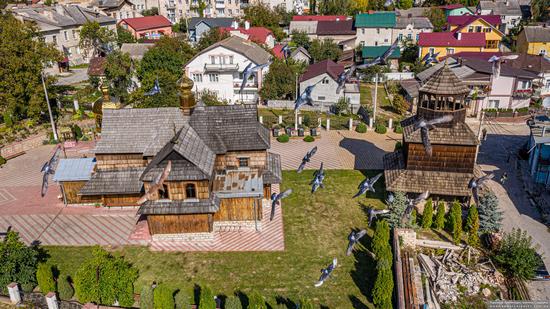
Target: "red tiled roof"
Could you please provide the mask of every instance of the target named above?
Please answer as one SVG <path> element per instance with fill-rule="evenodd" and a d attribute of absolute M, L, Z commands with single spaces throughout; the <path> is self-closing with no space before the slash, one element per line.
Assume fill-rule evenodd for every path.
<path fill-rule="evenodd" d="M 119 23 L 125 22 L 128 26 L 137 31 L 159 28 L 167 27 L 171 27 L 171 23 L 166 17 L 159 15 L 149 16 L 133 18 L 127 18 L 120 21 Z"/>
<path fill-rule="evenodd" d="M 301 75 L 299 81 L 302 82 L 325 73 L 326 73 L 334 79 L 336 80 L 339 74 L 341 74 L 344 70 L 344 66 L 340 64 L 337 64 L 331 60 L 324 60 L 311 65 L 310 65 L 305 72 L 305 73 Z"/>
<path fill-rule="evenodd" d="M 284 56 L 282 50 L 282 48 L 286 45 L 282 44 L 276 44 L 272 50 L 275 57 L 280 59 L 284 58 Z"/>
<path fill-rule="evenodd" d="M 323 15 L 325 16 L 319 15 L 297 15 L 293 16 L 292 21 L 327 21 L 346 20 L 348 16 L 340 15 Z"/>
<path fill-rule="evenodd" d="M 319 35 L 346 35 L 353 34 L 357 33 L 353 29 L 353 20 L 341 20 L 339 21 L 319 21 L 317 25 L 316 34 Z"/>
<path fill-rule="evenodd" d="M 419 34 L 418 46 L 429 47 L 484 47 L 486 43 L 485 38 L 485 33 L 461 33 L 461 38 L 459 41 L 457 38 L 458 33 L 452 32 L 443 32 L 425 33 L 425 32 Z"/>
<path fill-rule="evenodd" d="M 227 27 L 225 28 L 221 28 L 222 31 L 238 31 L 242 33 L 243 34 L 248 35 L 248 40 L 252 41 L 256 43 L 265 44 L 268 36 L 270 35 L 273 36 L 273 35 L 272 31 L 264 27 L 250 27 L 248 30 L 244 28 L 240 27 L 236 29 L 231 27 Z"/>
<path fill-rule="evenodd" d="M 447 23 L 450 25 L 465 26 L 479 19 L 483 19 L 484 20 L 488 23 L 495 27 L 501 24 L 502 23 L 500 15 L 464 15 L 460 16 L 449 16 L 447 19 Z"/>
<path fill-rule="evenodd" d="M 504 53 L 500 52 L 460 52 L 442 57 L 442 59 L 445 59 L 449 57 L 455 58 L 476 59 L 484 60 L 488 60 L 493 56 L 500 56 Z"/>

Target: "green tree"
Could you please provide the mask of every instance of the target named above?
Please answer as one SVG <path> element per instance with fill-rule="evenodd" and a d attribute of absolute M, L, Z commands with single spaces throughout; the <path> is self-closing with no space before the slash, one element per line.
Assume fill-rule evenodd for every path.
<path fill-rule="evenodd" d="M 153 292 L 154 298 L 154 309 L 173 309 L 175 305 L 173 293 L 173 292 L 174 291 L 164 284 L 159 284 L 154 290 L 154 294 Z"/>
<path fill-rule="evenodd" d="M 300 47 L 300 46 L 304 48 L 309 51 L 311 41 L 310 40 L 308 34 L 304 31 L 298 31 L 294 30 L 291 35 L 291 41 L 295 46 Z"/>
<path fill-rule="evenodd" d="M 415 63 L 418 59 L 418 49 L 419 51 L 418 45 L 414 44 L 412 41 L 408 40 L 404 42 L 404 48 L 401 54 L 400 62 Z"/>
<path fill-rule="evenodd" d="M 200 99 L 205 105 L 210 106 L 215 106 L 226 105 L 229 103 L 225 100 L 221 100 L 218 96 L 217 93 L 208 89 L 204 89 L 204 90 L 200 92 Z"/>
<path fill-rule="evenodd" d="M 418 210 L 414 209 L 411 211 L 410 220 L 410 226 L 412 227 L 416 227 L 417 225 L 417 211 Z"/>
<path fill-rule="evenodd" d="M 240 300 L 238 297 L 232 295 L 232 296 L 227 297 L 225 301 L 225 305 L 224 308 L 227 309 L 241 309 L 243 308 Z"/>
<path fill-rule="evenodd" d="M 398 94 L 395 94 L 393 98 L 392 105 L 392 107 L 398 114 L 403 115 L 409 110 L 409 104 L 402 95 Z"/>
<path fill-rule="evenodd" d="M 485 233 L 495 233 L 500 231 L 502 224 L 503 216 L 503 212 L 499 210 L 498 200 L 496 196 L 493 192 L 488 192 L 480 197 L 479 201 L 480 201 L 478 210 L 479 214 L 480 226 L 480 232 Z"/>
<path fill-rule="evenodd" d="M 459 202 L 455 200 L 452 204 L 450 212 L 449 211 L 447 222 L 449 226 L 449 233 L 451 233 L 455 244 L 459 244 L 461 240 L 462 232 L 462 210 L 461 206 Z"/>
<path fill-rule="evenodd" d="M 264 27 L 270 29 L 273 33 L 276 39 L 280 41 L 285 37 L 284 33 L 279 24 L 281 21 L 281 17 L 278 13 L 273 10 L 266 4 L 260 1 L 258 4 L 248 6 L 244 10 L 244 15 L 243 20 L 249 21 L 251 25 L 258 27 Z"/>
<path fill-rule="evenodd" d="M 133 43 L 137 42 L 135 38 L 130 31 L 127 30 L 120 26 L 117 26 L 116 31 L 117 37 L 116 35 L 116 40 L 119 47 L 123 45 L 121 44 L 128 43 Z"/>
<path fill-rule="evenodd" d="M 299 307 L 297 308 L 304 309 L 314 309 L 315 307 L 313 303 L 310 299 L 302 297 L 299 302 Z"/>
<path fill-rule="evenodd" d="M 338 115 L 347 114 L 349 110 L 349 99 L 345 98 L 346 97 L 342 97 L 332 106 L 334 113 Z"/>
<path fill-rule="evenodd" d="M 249 303 L 247 308 L 252 309 L 267 309 L 267 306 L 264 298 L 258 291 L 254 290 L 249 293 L 248 298 Z"/>
<path fill-rule="evenodd" d="M 509 233 L 505 234 L 500 244 L 495 257 L 495 261 L 503 267 L 508 275 L 517 278 L 528 280 L 533 278 L 536 269 L 540 266 L 541 260 L 536 254 L 537 246 L 533 246 L 531 236 L 528 235 L 527 232 L 520 229 L 514 229 Z"/>
<path fill-rule="evenodd" d="M 397 2 L 397 7 L 404 10 L 409 9 L 413 7 L 414 1 L 412 0 L 401 0 Z"/>
<path fill-rule="evenodd" d="M 392 228 L 402 227 L 402 220 L 405 210 L 407 206 L 407 200 L 406 195 L 402 192 L 394 192 L 394 198 L 393 202 L 388 205 L 390 212 L 387 216 L 387 220 L 389 224 Z"/>
<path fill-rule="evenodd" d="M 391 259 L 390 254 L 391 256 L 391 249 L 389 249 L 390 231 L 390 226 L 386 220 L 377 220 L 376 222 L 374 234 L 372 239 L 371 246 L 372 251 L 376 257 L 376 259 L 384 259 L 382 258 Z M 389 250 L 389 256 L 388 253 L 388 248 Z"/>
<path fill-rule="evenodd" d="M 443 202 L 440 202 L 437 208 L 437 211 L 435 220 L 433 224 L 433 227 L 438 230 L 442 230 L 444 228 L 445 224 L 445 207 Z"/>
<path fill-rule="evenodd" d="M 7 116 L 12 123 L 30 117 L 38 119 L 47 108 L 41 81 L 41 75 L 44 64 L 61 60 L 61 55 L 52 44 L 47 44 L 41 40 L 42 36 L 35 25 L 17 20 L 12 14 L 0 14 L 0 112 L 4 117 L 5 121 Z M 47 77 L 46 82 L 47 88 L 51 91 L 55 81 L 55 77 Z"/>
<path fill-rule="evenodd" d="M 88 21 L 82 25 L 80 32 L 80 40 L 79 45 L 81 49 L 83 49 L 85 55 L 88 55 L 91 50 L 94 54 L 96 50 L 102 46 L 116 41 L 115 33 L 111 30 L 105 27 L 100 26 L 100 24 L 96 21 Z"/>
<path fill-rule="evenodd" d="M 179 290 L 174 297 L 175 305 L 175 309 L 187 309 L 191 308 L 191 299 L 188 293 L 187 293 L 183 290 Z"/>
<path fill-rule="evenodd" d="M 479 235 L 478 237 L 479 223 L 478 211 L 477 206 L 473 205 L 469 208 L 465 224 L 466 230 L 468 233 L 468 244 L 472 246 L 478 246 L 479 244 Z"/>
<path fill-rule="evenodd" d="M 206 33 L 201 36 L 201 38 L 197 44 L 196 49 L 199 51 L 201 51 L 212 45 L 217 42 L 221 41 L 229 37 L 229 33 L 226 31 L 222 31 L 218 28 L 212 28 Z"/>
<path fill-rule="evenodd" d="M 392 307 L 393 280 L 393 276 L 391 268 L 391 263 L 386 260 L 379 260 L 376 267 L 377 271 L 377 275 L 374 284 L 373 290 L 372 292 L 373 302 L 376 308 L 391 309 Z"/>
<path fill-rule="evenodd" d="M 187 26 L 187 21 L 183 16 L 179 21 L 172 26 L 172 31 L 181 33 L 185 33 L 188 31 Z"/>
<path fill-rule="evenodd" d="M 442 31 L 444 27 L 447 23 L 445 14 L 443 10 L 437 7 L 431 7 L 431 8 L 424 11 L 424 16 L 428 18 L 434 27 L 434 31 L 437 32 Z"/>
<path fill-rule="evenodd" d="M 118 50 L 113 52 L 108 55 L 105 67 L 105 75 L 106 79 L 109 83 L 110 89 L 110 93 L 114 95 L 119 98 L 122 103 L 125 103 L 128 92 L 128 88 L 131 84 L 131 80 L 132 72 L 131 73 L 132 64 L 130 56 L 128 53 L 123 53 Z"/>
<path fill-rule="evenodd" d="M 531 9 L 532 17 L 534 20 L 544 22 L 549 20 L 550 18 L 550 0 L 533 0 L 530 5 Z"/>
<path fill-rule="evenodd" d="M 150 9 L 146 9 L 141 12 L 142 15 L 145 16 L 152 16 L 159 15 L 159 11 L 157 7 L 151 7 Z"/>
<path fill-rule="evenodd" d="M 139 74 L 142 78 L 145 74 L 161 70 L 166 71 L 178 77 L 181 77 L 184 64 L 195 55 L 195 50 L 185 39 L 163 36 L 156 42 L 154 46 L 145 53 L 140 64 Z"/>
<path fill-rule="evenodd" d="M 352 5 L 353 9 L 356 13 L 362 13 L 368 11 L 369 1 L 370 0 L 354 0 Z"/>
<path fill-rule="evenodd" d="M 40 290 L 44 295 L 50 292 L 54 292 L 57 290 L 52 268 L 52 265 L 45 263 L 40 263 L 37 268 L 36 277 Z"/>
<path fill-rule="evenodd" d="M 5 296 L 7 293 L 7 285 L 12 282 L 16 282 L 22 285 L 23 289 L 27 291 L 31 290 L 36 284 L 36 273 L 38 261 L 38 251 L 36 246 L 27 246 L 21 241 L 17 232 L 9 231 L 2 242 L 0 242 L 0 290 Z"/>
<path fill-rule="evenodd" d="M 57 289 L 59 296 L 60 300 L 71 300 L 74 294 L 74 289 L 71 284 L 70 279 L 71 278 L 65 275 L 60 275 L 57 279 Z"/>
<path fill-rule="evenodd" d="M 154 307 L 154 293 L 153 288 L 149 285 L 144 285 L 141 290 L 140 299 L 140 309 L 153 309 Z"/>
<path fill-rule="evenodd" d="M 433 220 L 433 203 L 431 198 L 429 198 L 426 202 L 424 206 L 424 210 L 422 216 L 422 222 L 421 224 L 423 229 L 428 229 L 432 226 Z"/>
<path fill-rule="evenodd" d="M 198 14 L 199 14 L 199 17 L 204 17 L 204 12 L 205 10 L 208 6 L 208 2 L 204 0 L 198 0 L 196 5 L 192 5 L 191 8 L 194 11 Z"/>
<path fill-rule="evenodd" d="M 322 15 L 352 15 L 353 7 L 353 3 L 349 0 L 318 0 L 318 13 Z"/>
<path fill-rule="evenodd" d="M 340 57 L 342 51 L 336 43 L 330 39 L 318 40 L 320 39 L 315 39 L 311 42 L 309 52 L 315 62 L 317 62 L 328 59 L 335 61 Z"/>
<path fill-rule="evenodd" d="M 198 307 L 198 309 L 215 309 L 216 307 L 216 303 L 214 297 L 215 296 L 211 289 L 207 286 L 202 286 L 200 290 L 200 297 Z"/>
<path fill-rule="evenodd" d="M 77 272 L 75 278 L 75 290 L 78 300 L 83 303 L 92 302 L 111 305 L 117 300 L 122 307 L 127 307 L 132 306 L 134 302 L 133 295 L 133 284 L 138 276 L 138 271 L 121 257 L 114 257 L 98 246 L 93 249 L 92 258 L 82 263 Z"/>
<path fill-rule="evenodd" d="M 293 66 L 280 59 L 275 59 L 273 63 L 270 65 L 269 72 L 265 75 L 260 92 L 260 96 L 264 99 L 270 100 L 277 99 L 291 99 L 295 97 L 296 89 L 296 76 L 297 72 L 293 69 Z M 289 62 L 293 60 L 290 58 Z"/>
<path fill-rule="evenodd" d="M 128 102 L 134 105 L 134 107 L 141 108 L 166 107 L 177 107 L 180 105 L 179 101 L 178 92 L 179 90 L 177 80 L 181 78 L 164 70 L 157 70 L 144 75 L 141 81 L 143 86 L 130 94 L 129 97 Z M 161 93 L 149 96 L 145 96 L 146 92 L 150 91 L 153 87 L 156 79 L 158 79 Z"/>

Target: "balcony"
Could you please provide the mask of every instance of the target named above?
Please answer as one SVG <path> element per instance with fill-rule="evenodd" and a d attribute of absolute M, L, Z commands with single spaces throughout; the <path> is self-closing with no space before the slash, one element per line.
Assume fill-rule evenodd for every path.
<path fill-rule="evenodd" d="M 174 2 L 168 2 L 165 5 L 167 10 L 168 9 L 175 9 L 176 7 L 176 3 Z"/>
<path fill-rule="evenodd" d="M 255 81 L 248 81 L 246 84 L 244 89 L 257 89 L 258 87 L 258 83 Z M 240 89 L 242 82 L 241 80 L 235 80 L 233 81 L 234 89 Z"/>
<path fill-rule="evenodd" d="M 217 1 L 215 3 L 215 8 L 218 9 L 224 9 L 225 7 L 225 2 L 221 2 Z"/>
<path fill-rule="evenodd" d="M 230 71 L 236 71 L 239 69 L 239 65 L 237 64 L 205 64 L 204 67 L 205 71 L 225 72 Z"/>
<path fill-rule="evenodd" d="M 530 98 L 533 94 L 533 89 L 532 89 L 528 88 L 530 89 L 517 89 L 513 91 L 512 96 L 513 98 L 524 99 Z"/>

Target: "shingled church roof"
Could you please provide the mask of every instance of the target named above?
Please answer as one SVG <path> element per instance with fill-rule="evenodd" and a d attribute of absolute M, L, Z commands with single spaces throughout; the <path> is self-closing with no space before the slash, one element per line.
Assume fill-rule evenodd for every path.
<path fill-rule="evenodd" d="M 445 64 L 443 67 L 436 72 L 420 87 L 419 91 L 422 92 L 437 95 L 467 95 L 470 91 L 466 85 L 453 73 L 449 66 Z"/>
<path fill-rule="evenodd" d="M 462 122 L 457 122 L 453 127 L 447 127 L 439 126 L 429 131 L 430 140 L 432 144 L 465 145 L 477 145 L 479 142 L 475 134 L 467 124 Z M 410 142 L 415 143 L 422 143 L 420 130 L 415 130 L 414 126 L 417 116 L 415 115 L 403 120 L 401 123 L 403 130 L 404 141 L 408 143 Z"/>
<path fill-rule="evenodd" d="M 139 179 L 145 168 L 130 168 L 123 170 L 99 170 L 94 173 L 91 178 L 82 188 L 79 193 L 79 195 L 94 195 L 117 194 L 139 194 L 142 190 L 143 182 Z"/>

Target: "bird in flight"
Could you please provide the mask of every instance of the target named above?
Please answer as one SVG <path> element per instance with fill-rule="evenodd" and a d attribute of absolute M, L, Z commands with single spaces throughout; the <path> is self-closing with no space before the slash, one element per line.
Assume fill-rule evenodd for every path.
<path fill-rule="evenodd" d="M 358 187 L 359 191 L 352 197 L 355 198 L 363 194 L 366 194 L 368 191 L 375 192 L 374 185 L 383 174 L 384 173 L 380 173 L 375 176 L 371 178 L 367 178 L 360 183 Z"/>
<path fill-rule="evenodd" d="M 321 275 L 318 281 L 314 286 L 316 287 L 320 287 L 329 277 L 336 267 L 337 265 L 337 258 L 334 258 L 331 264 L 328 265 L 327 268 L 321 270 Z"/>
<path fill-rule="evenodd" d="M 501 63 L 505 60 L 513 60 L 518 58 L 519 56 L 518 55 L 514 55 L 500 56 L 493 55 L 488 61 L 488 62 L 492 63 L 492 70 L 493 78 L 498 78 L 500 75 Z"/>
<path fill-rule="evenodd" d="M 372 223 L 377 216 L 382 214 L 386 214 L 390 212 L 390 210 L 388 209 L 377 210 L 373 208 L 369 208 L 368 211 L 368 226 L 371 226 Z"/>
<path fill-rule="evenodd" d="M 274 217 L 275 213 L 275 209 L 277 205 L 280 205 L 280 201 L 284 198 L 288 197 L 292 192 L 292 189 L 287 189 L 287 190 L 281 193 L 277 194 L 278 193 L 273 193 L 271 196 L 272 206 L 271 208 L 270 221 L 272 221 Z"/>
<path fill-rule="evenodd" d="M 436 52 L 438 53 L 427 53 L 423 58 L 421 61 L 422 63 L 423 61 L 425 65 L 428 65 L 432 63 L 433 62 L 437 62 L 437 58 L 440 53 L 441 52 Z"/>
<path fill-rule="evenodd" d="M 261 70 L 271 65 L 272 61 L 271 60 L 267 62 L 267 63 L 259 65 L 255 65 L 251 62 L 247 65 L 243 71 L 243 78 L 239 92 L 241 95 L 243 91 L 249 78 L 253 75 L 255 75 Z"/>
<path fill-rule="evenodd" d="M 140 205 L 151 199 L 153 196 L 153 194 L 157 193 L 159 190 L 164 192 L 164 188 L 163 186 L 164 182 L 168 177 L 171 171 L 172 164 L 170 160 L 168 162 L 164 169 L 163 170 L 152 183 L 149 187 L 149 188 L 146 192 L 136 203 Z"/>
<path fill-rule="evenodd" d="M 310 184 L 312 185 L 312 193 L 316 192 L 319 187 L 324 188 L 323 182 L 325 177 L 323 166 L 323 162 L 321 162 L 321 165 L 319 170 L 315 171 L 313 180 Z"/>
<path fill-rule="evenodd" d="M 420 203 L 426 200 L 429 196 L 429 191 L 425 191 L 424 193 L 420 194 L 417 198 L 413 199 L 407 199 L 407 206 L 403 214 L 402 220 L 403 222 L 405 218 L 410 221 L 410 216 L 412 212 L 413 209 Z"/>
<path fill-rule="evenodd" d="M 148 96 L 152 96 L 161 93 L 161 89 L 159 83 L 158 78 L 156 78 L 154 84 L 153 88 L 148 92 L 147 92 L 143 95 Z"/>
<path fill-rule="evenodd" d="M 300 165 L 297 170 L 297 173 L 301 173 L 305 167 L 306 164 L 310 161 L 313 156 L 317 151 L 317 146 L 314 147 L 314 148 L 307 152 L 305 156 L 304 156 Z"/>
<path fill-rule="evenodd" d="M 361 238 L 366 235 L 367 231 L 363 229 L 357 232 L 353 231 L 348 235 L 348 242 L 349 240 L 348 247 L 346 253 L 347 256 L 350 256 L 353 250 L 356 243 L 358 243 Z"/>
<path fill-rule="evenodd" d="M 41 171 L 43 174 L 41 192 L 41 197 L 44 197 L 46 195 L 48 187 L 49 175 L 54 174 L 55 170 L 54 169 L 57 163 L 59 154 L 61 150 L 60 146 L 57 146 L 54 152 L 54 153 L 47 162 L 45 162 L 41 169 Z"/>
<path fill-rule="evenodd" d="M 478 178 L 473 177 L 469 182 L 468 187 L 472 192 L 472 195 L 475 202 L 476 206 L 479 206 L 479 199 L 478 190 L 480 186 L 481 186 L 487 181 L 495 177 L 494 176 L 494 175 L 495 174 L 491 173 Z"/>
<path fill-rule="evenodd" d="M 449 122 L 453 120 L 453 115 L 445 115 L 440 117 L 427 121 L 422 118 L 417 119 L 414 124 L 414 131 L 420 129 L 421 138 L 426 154 L 431 157 L 432 155 L 432 148 L 431 143 L 429 137 L 429 131 L 436 127 L 435 125 Z"/>
<path fill-rule="evenodd" d="M 386 64 L 389 57 L 394 51 L 398 46 L 398 39 L 396 39 L 392 45 L 380 56 L 377 57 L 372 60 L 362 64 L 356 66 L 356 69 L 365 69 L 371 67 L 375 65 L 384 65 Z"/>
<path fill-rule="evenodd" d="M 338 95 L 345 86 L 346 82 L 348 82 L 351 77 L 355 71 L 356 70 L 356 66 L 354 63 L 349 69 L 344 71 L 338 75 L 337 79 L 337 83 L 338 85 L 336 91 L 336 92 Z"/>
<path fill-rule="evenodd" d="M 316 85 L 325 80 L 325 78 L 324 78 L 311 85 L 306 87 L 304 90 L 297 98 L 294 105 L 294 110 L 296 111 L 302 106 L 305 104 L 312 106 L 313 106 L 313 100 L 311 96 L 312 92 L 314 89 Z"/>

